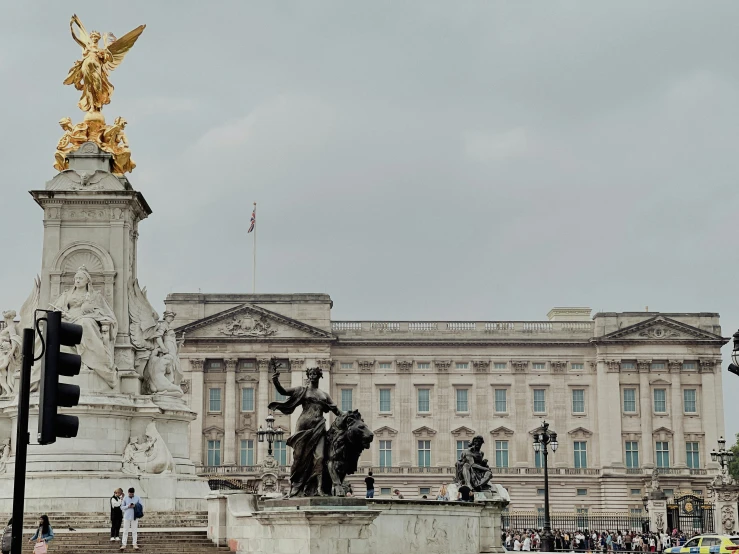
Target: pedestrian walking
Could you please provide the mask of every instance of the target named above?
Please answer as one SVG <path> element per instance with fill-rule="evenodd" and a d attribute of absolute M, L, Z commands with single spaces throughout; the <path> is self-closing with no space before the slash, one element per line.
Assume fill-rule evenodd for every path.
<path fill-rule="evenodd" d="M 48 543 L 55 537 L 47 515 L 41 515 L 38 521 L 38 527 L 35 533 L 29 541 L 32 543 L 36 540 L 36 544 L 34 547 L 34 554 L 46 554 L 48 550 Z"/>
<path fill-rule="evenodd" d="M 138 550 L 137 540 L 138 536 L 137 530 L 139 517 L 143 510 L 140 498 L 135 493 L 135 488 L 128 488 L 128 494 L 123 500 L 121 506 L 121 510 L 123 514 L 123 533 L 121 550 L 125 550 L 127 543 L 129 530 L 131 531 L 133 542 L 133 549 Z"/>
<path fill-rule="evenodd" d="M 121 509 L 121 505 L 124 497 L 123 489 L 119 488 L 114 491 L 113 495 L 110 499 L 111 530 L 110 541 L 120 541 L 120 530 L 123 517 L 123 513 Z"/>
<path fill-rule="evenodd" d="M 365 477 L 366 491 L 366 498 L 374 498 L 374 481 L 373 472 L 370 470 L 367 477 Z"/>
<path fill-rule="evenodd" d="M 10 554 L 12 547 L 12 523 L 13 521 L 11 517 L 3 531 L 1 546 L 2 554 Z"/>

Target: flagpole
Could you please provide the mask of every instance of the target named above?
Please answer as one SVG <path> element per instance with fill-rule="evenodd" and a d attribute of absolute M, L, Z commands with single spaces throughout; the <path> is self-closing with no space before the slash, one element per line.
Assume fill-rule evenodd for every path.
<path fill-rule="evenodd" d="M 256 230 L 256 226 L 254 226 L 253 233 L 253 294 L 257 293 L 256 292 L 256 234 L 257 234 Z M 253 216 L 255 216 L 256 208 L 256 202 L 254 202 Z"/>

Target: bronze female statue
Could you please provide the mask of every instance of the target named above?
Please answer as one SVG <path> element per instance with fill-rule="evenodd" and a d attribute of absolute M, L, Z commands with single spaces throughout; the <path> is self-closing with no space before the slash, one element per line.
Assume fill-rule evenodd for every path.
<path fill-rule="evenodd" d="M 328 394 L 317 387 L 322 376 L 322 371 L 319 367 L 308 368 L 306 372 L 310 385 L 291 388 L 284 388 L 280 382 L 276 364 L 273 360 L 270 364 L 273 370 L 272 379 L 277 391 L 289 398 L 283 402 L 273 402 L 268 405 L 270 410 L 278 410 L 284 414 L 291 414 L 299 405 L 303 410 L 298 419 L 294 433 L 288 438 L 287 443 L 293 450 L 293 459 L 290 476 L 291 488 L 289 497 L 302 496 L 328 496 L 324 488 L 324 475 L 327 431 L 324 414 L 330 411 L 340 417 L 341 412 Z"/>

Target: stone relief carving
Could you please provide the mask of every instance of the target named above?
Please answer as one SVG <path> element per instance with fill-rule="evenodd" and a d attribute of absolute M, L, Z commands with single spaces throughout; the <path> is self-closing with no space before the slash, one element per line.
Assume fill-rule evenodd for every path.
<path fill-rule="evenodd" d="M 706 373 L 713 373 L 717 364 L 716 360 L 707 359 L 703 359 L 699 361 L 700 367 L 701 372 Z"/>
<path fill-rule="evenodd" d="M 436 360 L 435 359 L 434 364 L 437 370 L 441 372 L 445 372 L 449 370 L 451 366 L 451 360 Z"/>
<path fill-rule="evenodd" d="M 156 428 L 155 422 L 151 421 L 147 426 L 144 437 L 132 437 L 123 454 L 122 468 L 124 473 L 135 475 L 146 474 L 164 474 L 175 473 L 176 467 L 172 456 L 166 444 Z"/>
<path fill-rule="evenodd" d="M 272 323 L 263 315 L 256 319 L 248 315 L 242 316 L 233 316 L 217 329 L 223 335 L 234 337 L 268 337 L 276 334 L 276 329 L 272 329 Z"/>
<path fill-rule="evenodd" d="M 125 190 L 123 184 L 111 174 L 101 170 L 97 170 L 90 172 L 68 169 L 55 176 L 52 180 L 47 183 L 46 190 L 87 190 L 91 191 L 104 190 Z"/>
<path fill-rule="evenodd" d="M 512 367 L 515 372 L 522 372 L 526 371 L 529 362 L 528 361 L 524 361 L 512 360 L 511 363 Z"/>
<path fill-rule="evenodd" d="M 0 450 L 0 474 L 6 473 L 7 469 L 7 465 L 11 454 L 11 449 L 10 445 L 12 439 L 8 438 L 3 441 L 1 449 Z"/>
<path fill-rule="evenodd" d="M 370 371 L 374 368 L 375 362 L 373 361 L 360 361 L 362 360 L 358 361 L 358 366 L 361 372 L 362 371 Z"/>
<path fill-rule="evenodd" d="M 664 529 L 664 517 L 662 512 L 658 512 L 656 515 L 655 521 L 655 525 L 657 530 L 660 530 Z"/>
<path fill-rule="evenodd" d="M 621 364 L 620 361 L 614 360 L 607 360 L 606 363 L 606 367 L 608 372 L 619 372 L 621 368 Z"/>
<path fill-rule="evenodd" d="M 558 373 L 564 372 L 565 371 L 567 366 L 567 362 L 563 361 L 550 361 L 550 366 L 553 372 Z"/>
<path fill-rule="evenodd" d="M 722 508 L 721 517 L 722 525 L 724 529 L 727 533 L 733 531 L 735 525 L 734 508 L 731 506 L 725 506 Z"/>
<path fill-rule="evenodd" d="M 476 372 L 486 372 L 489 370 L 491 362 L 489 361 L 478 360 L 476 361 L 472 361 L 472 363 L 473 367 Z"/>
<path fill-rule="evenodd" d="M 651 477 L 651 481 L 648 481 L 645 486 L 647 492 L 656 492 L 660 490 L 659 476 L 659 472 L 657 468 L 654 468 Z"/>
<path fill-rule="evenodd" d="M 413 362 L 408 360 L 402 360 L 396 362 L 396 365 L 399 371 L 411 371 L 413 366 Z"/>
<path fill-rule="evenodd" d="M 682 369 L 683 364 L 682 360 L 669 360 L 668 363 L 668 368 L 670 372 L 680 372 Z"/>
<path fill-rule="evenodd" d="M 183 393 L 181 386 L 183 376 L 177 351 L 184 341 L 184 336 L 178 341 L 171 324 L 176 316 L 175 312 L 165 311 L 163 320 L 159 322 L 159 316 L 148 301 L 145 291 L 140 288 L 136 279 L 129 286 L 130 339 L 136 353 L 134 366 L 143 384 L 142 389 L 143 394 L 154 394 L 175 397 L 181 397 Z"/>
<path fill-rule="evenodd" d="M 15 384 L 21 368 L 22 346 L 22 338 L 18 329 L 33 328 L 34 312 L 39 306 L 40 280 L 38 276 L 34 280 L 32 290 L 20 310 L 20 321 L 16 323 L 15 318 L 18 314 L 12 309 L 2 313 L 5 326 L 0 332 L 0 386 L 2 390 L 0 396 L 11 396 L 16 395 Z M 36 363 L 32 369 L 31 382 L 31 392 L 38 390 L 40 364 Z M 40 353 L 40 344 L 37 337 L 35 348 L 35 354 Z"/>
<path fill-rule="evenodd" d="M 187 394 L 190 392 L 191 386 L 191 380 L 183 380 L 181 384 L 181 389 L 183 393 L 183 394 Z"/>
<path fill-rule="evenodd" d="M 334 364 L 333 360 L 329 359 L 319 359 L 317 360 L 316 361 L 316 365 L 323 371 L 330 371 L 332 368 Z"/>
<path fill-rule="evenodd" d="M 200 358 L 189 359 L 191 371 L 200 372 L 204 371 L 203 370 L 204 364 L 204 359 Z"/>
<path fill-rule="evenodd" d="M 642 337 L 656 339 L 664 339 L 677 337 L 681 335 L 681 333 L 673 329 L 668 328 L 664 327 L 653 327 L 639 332 L 639 336 Z"/>
<path fill-rule="evenodd" d="M 639 360 L 635 363 L 637 364 L 637 368 L 639 372 L 649 372 L 649 370 L 651 366 L 651 360 Z"/>

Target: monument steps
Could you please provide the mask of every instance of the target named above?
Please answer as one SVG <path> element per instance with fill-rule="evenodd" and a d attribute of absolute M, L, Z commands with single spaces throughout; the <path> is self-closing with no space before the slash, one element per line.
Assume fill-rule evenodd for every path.
<path fill-rule="evenodd" d="M 152 532 L 140 532 L 138 539 L 139 550 L 133 550 L 130 535 L 129 542 L 124 552 L 134 552 L 164 554 L 213 554 L 230 552 L 228 547 L 214 545 L 207 536 L 206 531 L 174 530 Z M 100 554 L 120 552 L 121 543 L 117 541 L 110 541 L 109 533 L 101 532 L 84 532 L 80 533 L 69 532 L 56 534 L 54 539 L 49 546 L 49 552 L 55 554 Z M 24 533 L 23 554 L 29 554 L 33 553 L 33 544 L 28 542 L 29 535 Z"/>
<path fill-rule="evenodd" d="M 208 513 L 203 511 L 194 511 L 192 512 L 145 512 L 145 517 L 141 519 L 139 525 L 139 529 L 158 528 L 206 528 L 208 524 Z M 46 512 L 53 528 L 65 530 L 71 527 L 75 529 L 97 529 L 110 527 L 110 513 L 66 512 Z M 37 518 L 39 514 L 35 513 L 26 513 L 24 517 L 24 527 L 28 528 Z M 13 514 L 0 514 L 0 526 L 4 526 Z"/>

